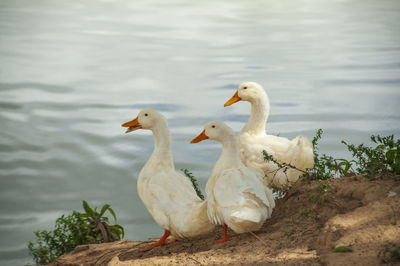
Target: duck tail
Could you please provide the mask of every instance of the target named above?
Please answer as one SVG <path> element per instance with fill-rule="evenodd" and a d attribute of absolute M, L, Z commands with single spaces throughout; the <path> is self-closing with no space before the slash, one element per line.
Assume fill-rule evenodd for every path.
<path fill-rule="evenodd" d="M 241 210 L 240 211 L 236 211 L 231 214 L 231 218 L 229 222 L 227 223 L 230 228 L 237 233 L 241 233 L 246 232 L 259 230 L 265 220 L 265 218 L 261 212 L 252 208 L 246 208 L 241 208 Z"/>
<path fill-rule="evenodd" d="M 207 216 L 207 204 L 206 200 L 201 202 L 195 206 L 192 206 L 192 209 L 186 218 L 184 222 L 185 222 L 185 228 L 188 230 L 185 230 L 184 235 L 186 237 L 195 237 L 201 235 L 203 235 L 210 232 L 214 229 L 215 226 L 211 223 Z"/>
<path fill-rule="evenodd" d="M 301 135 L 300 135 L 296 137 L 293 141 L 298 148 L 299 150 L 299 158 L 297 164 L 296 162 L 296 167 L 297 167 L 303 170 L 307 169 L 312 168 L 314 164 L 314 160 L 313 147 L 311 142 L 305 136 Z"/>

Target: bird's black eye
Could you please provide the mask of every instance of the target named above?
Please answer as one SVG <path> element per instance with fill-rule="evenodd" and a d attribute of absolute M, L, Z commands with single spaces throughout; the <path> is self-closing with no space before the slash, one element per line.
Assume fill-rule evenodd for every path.
<path fill-rule="evenodd" d="M 215 125 L 212 125 L 212 128 L 215 128 Z"/>
<path fill-rule="evenodd" d="M 246 85 L 245 87 L 242 88 L 246 90 L 247 88 L 247 87 Z"/>
<path fill-rule="evenodd" d="M 145 116 L 148 116 L 147 112 L 146 114 L 145 112 Z"/>

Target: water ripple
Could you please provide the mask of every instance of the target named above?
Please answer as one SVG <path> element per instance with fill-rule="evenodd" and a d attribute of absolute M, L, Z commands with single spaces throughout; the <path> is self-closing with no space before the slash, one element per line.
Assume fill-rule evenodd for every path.
<path fill-rule="evenodd" d="M 8 91 L 12 90 L 13 91 L 21 89 L 34 89 L 40 91 L 44 91 L 54 93 L 66 93 L 74 91 L 74 89 L 73 88 L 62 85 L 51 84 L 47 84 L 34 82 L 22 82 L 18 83 L 0 83 L 0 92 L 3 91 Z"/>
<path fill-rule="evenodd" d="M 3 237 L 0 241 L 0 265 L 21 265 L 30 259 L 25 244 L 34 237 L 32 231 L 50 228 L 59 215 L 81 208 L 81 198 L 100 205 L 109 202 L 122 218 L 120 222 L 126 228 L 126 238 L 138 240 L 162 233 L 136 194 L 136 177 L 152 152 L 154 139 L 149 130 L 125 134 L 121 124 L 135 117 L 142 108 L 153 108 L 167 116 L 173 139 L 172 146 L 176 167 L 192 169 L 202 189 L 221 150 L 221 144 L 209 141 L 201 145 L 190 145 L 189 140 L 201 132 L 203 125 L 211 120 L 225 121 L 238 133 L 250 115 L 250 104 L 238 104 L 226 110 L 222 105 L 231 97 L 239 84 L 245 81 L 257 81 L 267 89 L 272 105 L 267 127 L 269 133 L 292 138 L 301 133 L 312 139 L 317 128 L 325 129 L 320 144 L 320 152 L 340 157 L 349 156 L 339 140 L 345 139 L 352 143 L 369 143 L 369 136 L 376 133 L 389 134 L 399 132 L 399 72 L 400 68 L 399 7 L 396 1 L 369 1 L 367 5 L 361 1 L 328 1 L 308 0 L 306 7 L 302 1 L 269 1 L 251 4 L 247 1 L 207 1 L 200 4 L 174 0 L 163 3 L 159 1 L 56 1 L 2 0 L 0 4 L 0 31 L 2 35 L 0 49 L 0 189 L 0 232 Z"/>

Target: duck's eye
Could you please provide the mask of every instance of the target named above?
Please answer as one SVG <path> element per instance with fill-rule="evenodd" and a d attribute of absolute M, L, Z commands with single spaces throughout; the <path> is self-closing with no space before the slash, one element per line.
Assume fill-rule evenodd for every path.
<path fill-rule="evenodd" d="M 248 89 L 247 88 L 247 86 L 243 87 L 244 90 Z"/>
<path fill-rule="evenodd" d="M 212 125 L 212 128 L 215 128 L 215 125 Z"/>
<path fill-rule="evenodd" d="M 146 114 L 145 112 L 145 116 L 148 116 L 147 112 Z"/>

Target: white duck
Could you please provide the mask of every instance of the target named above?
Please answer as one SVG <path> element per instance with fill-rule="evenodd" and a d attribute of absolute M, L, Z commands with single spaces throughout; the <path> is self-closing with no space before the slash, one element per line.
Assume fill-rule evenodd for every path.
<path fill-rule="evenodd" d="M 155 144 L 154 150 L 151 156 L 139 174 L 137 185 L 138 193 L 144 204 L 158 225 L 165 230 L 164 234 L 157 243 L 141 251 L 146 251 L 166 243 L 165 241 L 170 234 L 177 238 L 188 238 L 197 236 L 211 231 L 214 227 L 209 221 L 207 217 L 207 203 L 198 197 L 189 179 L 177 172 L 175 170 L 171 148 L 171 138 L 166 119 L 161 114 L 154 110 L 150 109 L 143 109 L 135 119 L 122 125 L 124 127 L 128 127 L 126 133 L 141 129 L 146 129 L 151 130 L 154 136 Z"/>
<path fill-rule="evenodd" d="M 237 233 L 241 233 L 258 230 L 262 226 L 266 219 L 271 216 L 275 203 L 270 189 L 264 185 L 261 174 L 253 170 L 246 167 L 240 160 L 238 150 L 237 140 L 232 129 L 221 122 L 210 122 L 205 127 L 202 133 L 190 142 L 196 143 L 206 139 L 216 140 L 222 143 L 223 149 L 219 159 L 213 168 L 212 175 L 206 185 L 207 203 L 207 211 L 208 217 L 212 223 L 222 225 L 223 227 L 223 238 L 217 241 L 221 243 L 227 241 L 227 226 Z"/>
<path fill-rule="evenodd" d="M 265 91 L 262 86 L 254 82 L 246 82 L 241 84 L 232 98 L 226 102 L 224 106 L 228 106 L 236 102 L 243 100 L 251 103 L 251 115 L 246 124 L 242 129 L 238 137 L 240 152 L 240 156 L 245 165 L 254 169 L 262 170 L 266 176 L 266 181 L 270 187 L 281 190 L 287 190 L 303 173 L 298 170 L 290 168 L 286 170 L 277 168 L 279 167 L 273 162 L 266 162 L 262 152 L 264 150 L 275 159 L 279 162 L 289 163 L 299 169 L 303 170 L 313 167 L 314 163 L 312 143 L 305 137 L 300 135 L 292 140 L 285 138 L 265 134 L 266 124 L 270 108 L 269 99 Z"/>

